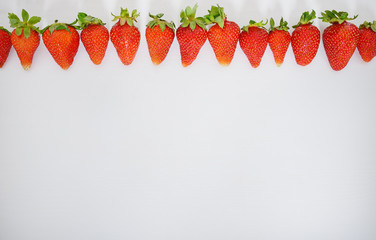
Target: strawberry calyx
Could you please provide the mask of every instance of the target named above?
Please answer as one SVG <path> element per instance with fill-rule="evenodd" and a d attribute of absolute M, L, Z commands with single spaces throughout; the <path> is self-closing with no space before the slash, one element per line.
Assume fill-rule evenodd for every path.
<path fill-rule="evenodd" d="M 29 18 L 29 13 L 24 9 L 22 9 L 22 22 L 16 14 L 12 13 L 8 13 L 9 22 L 11 27 L 16 29 L 15 32 L 16 35 L 19 36 L 23 33 L 27 40 L 29 38 L 31 34 L 31 30 L 35 30 L 35 31 L 39 32 L 39 28 L 35 27 L 34 25 L 41 21 L 41 18 L 36 16 L 31 16 L 33 17 Z"/>
<path fill-rule="evenodd" d="M 77 18 L 74 22 L 69 24 L 65 23 L 59 23 L 58 20 L 55 20 L 55 22 L 53 24 L 49 25 L 42 30 L 41 32 L 42 34 L 48 29 L 50 33 L 51 36 L 53 32 L 59 30 L 65 30 L 71 33 L 71 32 L 68 27 L 68 26 L 72 27 L 76 29 L 79 29 L 80 27 L 75 25 L 78 21 L 78 19 Z"/>
<path fill-rule="evenodd" d="M 79 12 L 77 17 L 78 19 L 78 24 L 80 29 L 82 30 L 86 28 L 91 25 L 104 25 L 107 23 L 103 23 L 101 19 L 97 18 L 94 17 L 86 14 L 87 13 Z"/>
<path fill-rule="evenodd" d="M 219 25 L 219 27 L 223 28 L 224 27 L 224 23 L 226 19 L 226 15 L 224 12 L 224 8 L 218 5 L 216 6 L 211 6 L 211 10 L 208 10 L 209 14 L 208 14 L 204 16 L 206 23 L 207 24 L 211 24 L 215 23 Z"/>
<path fill-rule="evenodd" d="M 302 25 L 313 24 L 313 19 L 317 18 L 316 17 L 316 13 L 313 9 L 310 14 L 308 11 L 307 11 L 302 14 L 300 20 L 296 25 L 295 25 L 291 27 L 296 28 Z"/>
<path fill-rule="evenodd" d="M 359 29 L 365 28 L 370 29 L 375 32 L 376 32 L 376 21 L 370 22 L 365 21 L 364 23 L 359 26 Z"/>
<path fill-rule="evenodd" d="M 275 30 L 279 30 L 288 31 L 289 28 L 288 25 L 287 21 L 284 21 L 283 18 L 283 16 L 280 21 L 280 25 L 276 27 L 275 28 L 275 23 L 273 18 L 270 18 L 270 28 L 269 30 L 270 32 Z"/>
<path fill-rule="evenodd" d="M 181 20 L 179 21 L 182 23 L 182 27 L 187 27 L 189 26 L 192 31 L 194 31 L 197 25 L 202 28 L 205 29 L 206 29 L 206 23 L 205 18 L 201 17 L 195 17 L 198 6 L 196 3 L 195 6 L 192 8 L 188 6 L 187 5 L 186 9 L 181 11 L 180 16 Z"/>
<path fill-rule="evenodd" d="M 324 22 L 333 23 L 343 24 L 342 23 L 349 20 L 353 20 L 357 18 L 358 16 L 359 15 L 355 15 L 353 18 L 349 18 L 347 12 L 343 12 L 343 11 L 338 12 L 335 10 L 331 10 L 333 11 L 326 10 L 326 11 L 321 13 L 322 17 L 318 17 Z"/>
<path fill-rule="evenodd" d="M 268 18 L 264 24 L 263 19 L 261 22 L 257 22 L 253 20 L 250 20 L 248 25 L 247 25 L 243 27 L 242 26 L 242 31 L 248 32 L 249 27 L 257 27 L 262 28 L 266 30 L 265 26 L 268 22 Z"/>
<path fill-rule="evenodd" d="M 162 32 L 168 27 L 172 29 L 173 30 L 175 29 L 175 25 L 173 21 L 169 22 L 161 18 L 165 15 L 162 13 L 160 13 L 156 15 L 153 15 L 149 13 L 149 16 L 154 20 L 148 21 L 150 22 L 146 25 L 150 28 L 154 28 L 155 26 L 159 26 L 161 28 Z"/>
<path fill-rule="evenodd" d="M 7 32 L 9 34 L 11 34 L 8 30 L 1 26 L 0 25 L 0 30 Z"/>
<path fill-rule="evenodd" d="M 137 22 L 137 17 L 141 16 L 140 15 L 137 11 L 135 8 L 132 12 L 130 16 L 128 9 L 127 8 L 125 9 L 121 8 L 121 11 L 119 16 L 115 16 L 115 15 L 111 13 L 114 18 L 113 21 L 117 21 L 118 20 L 120 21 L 120 25 L 122 26 L 126 23 L 130 26 L 134 26 L 134 22 Z"/>

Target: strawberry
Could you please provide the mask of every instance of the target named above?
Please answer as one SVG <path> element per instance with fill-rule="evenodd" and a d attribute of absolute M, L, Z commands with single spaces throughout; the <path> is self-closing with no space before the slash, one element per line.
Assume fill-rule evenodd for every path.
<path fill-rule="evenodd" d="M 319 18 L 324 22 L 328 22 L 332 24 L 332 25 L 326 28 L 323 33 L 323 40 L 324 48 L 330 64 L 333 70 L 338 71 L 343 69 L 347 65 L 353 54 L 357 46 L 359 38 L 359 31 L 358 27 L 351 23 L 347 22 L 347 20 L 354 20 L 357 16 L 352 17 L 354 18 L 348 18 L 348 13 L 344 12 L 330 11 L 326 11 L 321 13 L 322 17 Z"/>
<path fill-rule="evenodd" d="M 39 29 L 34 26 L 37 23 L 41 21 L 41 17 L 34 16 L 29 19 L 29 15 L 27 11 L 23 9 L 22 12 L 22 21 L 13 13 L 9 13 L 8 16 L 10 23 L 11 27 L 15 28 L 11 34 L 11 40 L 12 44 L 15 49 L 20 60 L 21 64 L 25 70 L 28 70 L 31 66 L 34 54 L 40 43 Z"/>
<path fill-rule="evenodd" d="M 134 22 L 139 15 L 136 10 L 133 10 L 131 16 L 129 14 L 128 9 L 121 8 L 120 16 L 116 16 L 112 14 L 114 17 L 113 21 L 118 21 L 112 28 L 110 32 L 110 38 L 117 52 L 120 59 L 124 65 L 128 65 L 132 63 L 134 59 L 138 49 L 140 42 L 140 33 L 137 27 L 134 26 Z"/>
<path fill-rule="evenodd" d="M 273 18 L 271 18 L 270 21 L 270 29 L 269 34 L 268 41 L 270 48 L 273 53 L 275 61 L 277 65 L 277 66 L 281 66 L 284 60 L 285 55 L 287 51 L 291 41 L 291 37 L 289 32 L 288 31 L 289 27 L 287 25 L 288 23 L 281 18 L 280 22 L 280 26 L 276 27 L 274 27 L 275 23 Z"/>
<path fill-rule="evenodd" d="M 205 19 L 201 17 L 195 17 L 198 5 L 196 4 L 193 9 L 188 6 L 185 10 L 182 10 L 180 14 L 181 20 L 180 22 L 182 23 L 178 28 L 176 32 L 176 36 L 180 47 L 181 61 L 183 66 L 186 67 L 190 65 L 197 57 L 200 50 L 205 43 L 207 39 L 207 32 L 205 24 Z"/>
<path fill-rule="evenodd" d="M 147 25 L 145 34 L 150 56 L 152 61 L 156 65 L 158 65 L 166 58 L 175 36 L 174 30 L 175 26 L 173 22 L 168 22 L 165 20 L 161 19 L 164 14 L 161 13 L 154 16 L 149 13 L 149 16 L 153 19 Z"/>
<path fill-rule="evenodd" d="M 104 27 L 105 23 L 103 23 L 100 19 L 87 15 L 86 13 L 80 12 L 78 15 L 78 23 L 80 27 L 81 31 L 81 40 L 91 60 L 94 64 L 99 65 L 102 61 L 105 55 L 107 48 L 109 40 L 109 32 L 106 27 Z"/>
<path fill-rule="evenodd" d="M 2 68 L 8 57 L 10 50 L 12 46 L 11 40 L 10 33 L 9 31 L 2 27 L 0 27 L 0 68 Z"/>
<path fill-rule="evenodd" d="M 366 62 L 370 62 L 376 55 L 376 21 L 373 21 L 373 23 L 365 21 L 359 28 L 360 33 L 359 40 L 357 46 L 359 53 L 364 61 Z"/>
<path fill-rule="evenodd" d="M 43 42 L 55 61 L 62 69 L 67 70 L 71 65 L 78 50 L 79 44 L 79 34 L 76 29 L 75 22 L 71 24 L 62 23 L 58 23 L 56 19 L 54 24 L 47 26 L 43 31 Z"/>
<path fill-rule="evenodd" d="M 296 29 L 292 32 L 291 43 L 295 58 L 298 65 L 305 66 L 312 62 L 318 50 L 320 42 L 320 32 L 317 27 L 312 25 L 313 21 L 312 20 L 316 18 L 316 14 L 313 9 L 310 14 L 308 11 L 303 13 L 298 24 L 292 27 Z"/>
<path fill-rule="evenodd" d="M 207 25 L 208 24 L 216 23 L 208 30 L 208 38 L 209 42 L 213 49 L 217 59 L 220 64 L 226 66 L 230 64 L 233 58 L 236 48 L 240 33 L 240 29 L 238 25 L 234 22 L 228 21 L 223 8 L 218 5 L 216 6 L 212 6 L 209 14 L 205 16 Z"/>
<path fill-rule="evenodd" d="M 268 33 L 264 27 L 268 21 L 265 23 L 262 21 L 258 23 L 250 19 L 249 25 L 243 27 L 239 39 L 239 43 L 241 48 L 247 57 L 252 67 L 257 68 L 259 65 L 267 47 L 268 41 Z"/>

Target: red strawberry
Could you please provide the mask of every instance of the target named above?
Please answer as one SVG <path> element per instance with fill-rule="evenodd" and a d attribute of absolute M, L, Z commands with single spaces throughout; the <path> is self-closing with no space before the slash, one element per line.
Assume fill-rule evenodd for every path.
<path fill-rule="evenodd" d="M 99 65 L 102 61 L 105 55 L 107 48 L 109 40 L 109 32 L 106 27 L 104 27 L 105 23 L 103 23 L 100 19 L 89 16 L 87 14 L 80 12 L 78 15 L 78 23 L 80 27 L 81 31 L 81 40 L 91 60 L 94 64 Z"/>
<path fill-rule="evenodd" d="M 280 26 L 276 27 L 274 27 L 274 20 L 272 17 L 270 20 L 270 28 L 269 37 L 268 39 L 269 45 L 274 56 L 275 62 L 277 66 L 281 66 L 284 60 L 285 55 L 287 51 L 291 41 L 291 37 L 289 32 L 288 31 L 289 27 L 287 25 L 288 23 L 281 18 L 280 22 Z"/>
<path fill-rule="evenodd" d="M 362 58 L 365 62 L 370 62 L 376 55 L 376 21 L 373 21 L 373 23 L 369 22 L 365 22 L 358 28 L 360 28 L 360 32 L 359 41 L 357 45 L 358 51 Z"/>
<path fill-rule="evenodd" d="M 173 22 L 168 22 L 160 18 L 165 14 L 160 13 L 155 16 L 149 13 L 150 18 L 154 18 L 147 25 L 145 34 L 148 46 L 149 52 L 152 62 L 156 65 L 158 65 L 166 58 L 175 36 L 174 30 L 175 26 Z"/>
<path fill-rule="evenodd" d="M 34 16 L 29 19 L 29 15 L 27 11 L 23 9 L 22 12 L 22 22 L 15 14 L 11 13 L 8 14 L 8 19 L 9 17 L 11 27 L 15 28 L 11 35 L 11 40 L 12 44 L 15 49 L 20 60 L 21 64 L 26 71 L 31 67 L 33 56 L 40 43 L 39 29 L 34 26 L 36 23 L 40 22 L 41 18 Z"/>
<path fill-rule="evenodd" d="M 223 8 L 218 5 L 216 6 L 212 6 L 209 14 L 205 16 L 207 24 L 215 23 L 208 31 L 208 36 L 209 42 L 213 49 L 217 59 L 220 64 L 226 66 L 230 64 L 233 58 L 236 48 L 240 33 L 240 29 L 238 25 L 234 22 L 228 21 L 223 9 Z"/>
<path fill-rule="evenodd" d="M 123 64 L 128 65 L 132 63 L 134 59 L 138 49 L 140 42 L 140 33 L 138 29 L 134 26 L 134 22 L 139 15 L 136 10 L 132 10 L 132 14 L 130 17 L 128 10 L 121 8 L 120 16 L 116 16 L 112 14 L 115 17 L 113 21 L 119 20 L 112 28 L 110 32 L 110 37 L 113 44 L 117 52 L 119 57 Z"/>
<path fill-rule="evenodd" d="M 55 23 L 46 27 L 43 31 L 43 41 L 46 47 L 56 62 L 62 69 L 67 70 L 71 65 L 78 50 L 79 44 L 79 34 L 73 24 L 58 23 L 56 20 Z"/>
<path fill-rule="evenodd" d="M 2 68 L 8 57 L 10 50 L 12 46 L 11 40 L 10 33 L 9 31 L 2 27 L 0 27 L 0 68 Z"/>
<path fill-rule="evenodd" d="M 182 24 L 177 28 L 176 34 L 180 49 L 182 65 L 185 67 L 189 66 L 196 58 L 200 50 L 206 41 L 207 39 L 207 31 L 205 25 L 205 19 L 201 17 L 196 18 L 195 16 L 198 5 L 197 4 L 192 8 L 188 7 L 184 10 L 181 11 L 180 15 Z"/>
<path fill-rule="evenodd" d="M 295 29 L 292 34 L 291 41 L 292 48 L 295 56 L 296 61 L 298 65 L 305 66 L 312 62 L 318 50 L 320 42 L 320 32 L 317 27 L 312 25 L 313 21 L 312 20 L 316 18 L 316 14 L 313 9 L 310 15 L 308 11 L 303 13 L 299 22 L 297 25 L 293 26 Z"/>
<path fill-rule="evenodd" d="M 258 23 L 250 19 L 249 25 L 243 27 L 239 39 L 239 43 L 241 48 L 247 57 L 252 67 L 257 68 L 260 64 L 262 58 L 267 47 L 268 41 L 268 33 L 264 27 L 268 21 L 265 23 L 262 21 Z"/>
<path fill-rule="evenodd" d="M 323 12 L 321 17 L 322 21 L 331 23 L 332 25 L 328 27 L 324 30 L 323 36 L 323 40 L 324 48 L 330 64 L 333 70 L 338 71 L 342 69 L 347 65 L 353 54 L 357 46 L 359 38 L 359 31 L 358 27 L 351 23 L 347 22 L 347 20 L 354 20 L 357 16 L 353 18 L 348 18 L 348 13 L 344 12 L 331 11 L 327 11 Z"/>

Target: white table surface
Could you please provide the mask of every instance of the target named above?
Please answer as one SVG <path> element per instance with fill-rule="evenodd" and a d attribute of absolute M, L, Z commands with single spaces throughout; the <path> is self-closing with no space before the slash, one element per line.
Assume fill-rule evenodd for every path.
<path fill-rule="evenodd" d="M 14 0 L 0 3 L 0 25 L 9 26 L 7 12 L 20 14 L 22 8 L 42 18 L 41 27 L 56 20 L 71 22 L 80 10 L 101 18 L 112 27 L 110 11 L 118 15 L 121 7 L 138 8 L 141 13 L 138 24 L 142 35 L 141 44 L 133 65 L 122 65 L 111 42 L 103 62 L 99 67 L 91 63 L 82 44 L 70 70 L 64 71 L 55 63 L 42 42 L 35 55 L 33 65 L 28 72 L 23 70 L 13 48 L 6 64 L 0 71 L 0 239 L 13 240 L 151 239 L 155 240 L 228 239 L 288 240 L 376 239 L 376 79 L 375 74 L 376 60 L 365 64 L 356 51 L 348 66 L 340 72 L 331 71 L 322 44 L 315 59 L 309 66 L 301 67 L 296 64 L 290 46 L 282 67 L 276 68 L 269 46 L 258 69 L 252 68 L 238 45 L 232 65 L 224 68 L 218 64 L 207 41 L 195 62 L 188 69 L 181 66 L 178 44 L 175 40 L 165 61 L 159 66 L 154 66 L 149 59 L 144 33 L 149 13 L 165 12 L 165 17 L 178 23 L 180 10 L 196 1 L 138 1 Z M 359 14 L 356 24 L 376 19 L 376 2 L 371 0 L 269 1 L 223 1 L 218 2 L 225 7 L 228 18 L 243 26 L 252 18 L 256 20 L 284 16 L 291 26 L 298 21 L 303 11 L 315 9 L 318 14 L 325 9 L 347 10 L 351 15 Z M 213 1 L 199 1 L 198 15 L 205 15 Z M 322 31 L 328 24 L 316 19 L 315 23 Z"/>

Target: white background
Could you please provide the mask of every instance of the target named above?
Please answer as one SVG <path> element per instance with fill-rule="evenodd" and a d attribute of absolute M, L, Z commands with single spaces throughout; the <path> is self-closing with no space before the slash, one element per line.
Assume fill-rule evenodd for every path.
<path fill-rule="evenodd" d="M 0 25 L 9 26 L 7 12 L 20 14 L 23 7 L 31 14 L 42 17 L 41 28 L 57 19 L 63 22 L 73 22 L 79 10 L 101 18 L 112 27 L 110 12 L 118 15 L 121 6 L 141 11 L 138 25 L 142 34 L 141 44 L 133 65 L 122 65 L 111 42 L 103 62 L 99 67 L 92 64 L 81 44 L 74 63 L 68 71 L 63 70 L 55 63 L 42 42 L 35 55 L 32 67 L 27 72 L 22 69 L 14 49 L 0 73 L 0 240 L 127 239 L 179 240 L 202 239 L 259 239 L 263 240 L 296 239 L 376 240 L 376 97 L 375 60 L 365 64 L 356 51 L 348 66 L 340 72 L 331 71 L 322 44 L 313 63 L 303 68 L 296 64 L 290 47 L 282 67 L 276 68 L 269 46 L 259 68 L 253 70 L 239 46 L 231 66 L 223 67 L 218 64 L 207 41 L 195 62 L 188 68 L 181 67 L 179 49 L 176 39 L 165 61 L 159 66 L 154 66 L 150 60 L 144 36 L 149 11 L 154 13 L 164 12 L 167 20 L 179 21 L 179 11 L 188 5 L 193 6 L 196 1 L 148 0 L 133 1 L 19 0 L 0 0 Z M 376 2 L 371 0 L 351 1 L 297 1 L 239 1 L 221 0 L 229 19 L 243 26 L 252 18 L 256 20 L 284 16 L 291 26 L 298 21 L 303 11 L 315 9 L 318 14 L 327 9 L 347 10 L 352 15 L 359 14 L 356 24 L 376 19 Z M 218 2 L 199 1 L 198 15 L 206 14 L 211 5 Z M 322 31 L 329 24 L 316 20 L 315 24 Z"/>

